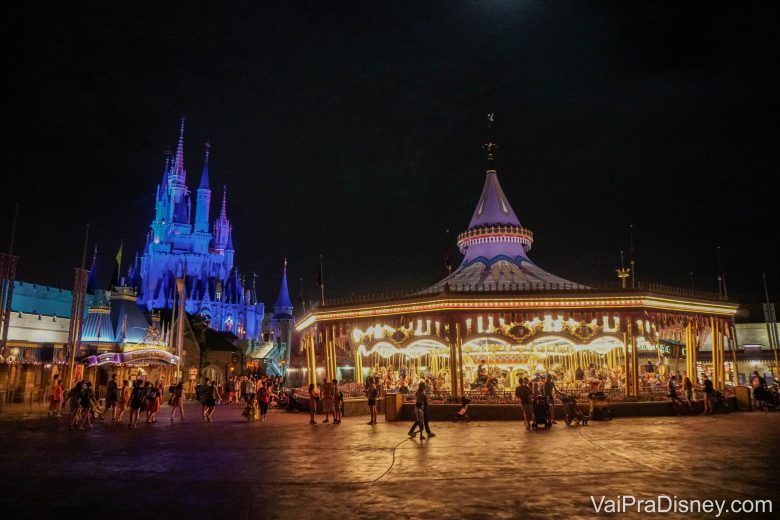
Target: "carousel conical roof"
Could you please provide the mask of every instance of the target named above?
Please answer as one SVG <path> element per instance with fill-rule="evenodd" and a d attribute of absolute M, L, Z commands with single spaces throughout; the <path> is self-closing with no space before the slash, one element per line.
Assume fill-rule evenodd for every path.
<path fill-rule="evenodd" d="M 464 257 L 460 266 L 448 276 L 430 288 L 442 290 L 447 285 L 454 290 L 488 291 L 517 290 L 534 290 L 558 286 L 579 286 L 577 284 L 546 271 L 531 261 L 527 254 L 533 244 L 533 234 L 528 228 L 523 228 L 501 187 L 493 162 L 493 143 L 488 143 L 488 165 L 483 190 L 467 231 L 458 236 L 458 245 Z"/>

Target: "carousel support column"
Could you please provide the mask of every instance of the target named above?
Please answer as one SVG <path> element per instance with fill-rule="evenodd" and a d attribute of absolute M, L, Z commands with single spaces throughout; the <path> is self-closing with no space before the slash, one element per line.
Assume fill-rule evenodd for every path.
<path fill-rule="evenodd" d="M 735 325 L 733 319 L 729 325 L 730 329 L 729 345 L 732 355 L 732 362 L 733 386 L 735 387 L 739 385 L 739 372 L 737 358 L 736 354 L 737 340 L 737 334 Z"/>
<path fill-rule="evenodd" d="M 458 368 L 459 388 L 460 390 L 459 395 L 464 395 L 465 393 L 464 371 L 463 350 L 463 342 L 460 333 L 460 326 L 459 322 L 456 326 L 457 341 L 456 341 L 458 352 Z"/>
<path fill-rule="evenodd" d="M 688 323 L 685 330 L 686 346 L 686 369 L 688 377 L 690 378 L 693 384 L 698 384 L 697 362 L 696 358 L 697 350 L 697 342 L 692 323 Z"/>
<path fill-rule="evenodd" d="M 627 324 L 628 342 L 630 357 L 630 370 L 627 375 L 627 383 L 630 378 L 630 395 L 635 397 L 639 395 L 639 364 L 636 337 L 634 331 L 635 324 L 633 319 Z"/>
<path fill-rule="evenodd" d="M 331 379 L 337 379 L 338 375 L 337 357 L 336 346 L 336 326 L 333 324 L 331 332 L 331 348 L 332 370 L 333 375 Z"/>
<path fill-rule="evenodd" d="M 356 349 L 354 355 L 355 377 L 355 383 L 361 384 L 363 383 L 362 362 L 362 355 L 358 348 Z"/>
<path fill-rule="evenodd" d="M 307 383 L 310 384 L 315 383 L 316 364 L 313 357 L 314 350 L 313 347 L 313 341 L 311 336 L 308 335 L 304 337 L 305 346 L 304 347 L 306 352 L 307 370 Z"/>
<path fill-rule="evenodd" d="M 717 354 L 717 363 L 714 367 L 715 385 L 718 390 L 723 390 L 725 386 L 724 347 L 724 338 L 720 320 L 713 317 L 712 319 L 713 325 L 713 358 L 715 358 L 715 354 Z"/>
<path fill-rule="evenodd" d="M 717 390 L 719 387 L 719 370 L 718 347 L 718 340 L 719 333 L 716 319 L 714 317 L 710 317 L 711 347 L 712 371 L 712 381 L 713 385 Z"/>
<path fill-rule="evenodd" d="M 625 395 L 628 396 L 632 395 L 631 380 L 630 374 L 631 372 L 630 362 L 629 341 L 629 334 L 628 330 L 630 326 L 630 324 L 626 326 L 626 330 L 623 334 L 624 339 L 623 343 L 624 365 L 623 370 L 625 385 Z"/>
<path fill-rule="evenodd" d="M 448 340 L 449 354 L 451 386 L 451 395 L 458 395 L 458 368 L 457 353 L 456 334 L 455 330 L 456 326 L 454 319 L 450 318 L 449 323 Z"/>
<path fill-rule="evenodd" d="M 323 345 L 324 355 L 325 373 L 324 377 L 329 380 L 331 379 L 330 369 L 331 371 L 330 354 L 329 333 L 329 329 L 326 325 L 324 332 L 324 341 Z"/>

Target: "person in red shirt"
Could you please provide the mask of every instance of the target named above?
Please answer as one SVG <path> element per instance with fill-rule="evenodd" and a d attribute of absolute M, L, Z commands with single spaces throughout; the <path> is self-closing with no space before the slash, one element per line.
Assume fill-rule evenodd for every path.
<path fill-rule="evenodd" d="M 52 390 L 52 398 L 50 406 L 49 415 L 57 417 L 61 417 L 61 412 L 62 402 L 64 397 L 64 393 L 63 388 L 61 384 L 60 379 L 56 378 L 54 382 Z"/>

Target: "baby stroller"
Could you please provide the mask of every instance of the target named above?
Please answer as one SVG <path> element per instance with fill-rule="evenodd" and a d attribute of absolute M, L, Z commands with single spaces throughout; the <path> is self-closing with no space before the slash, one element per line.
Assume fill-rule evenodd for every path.
<path fill-rule="evenodd" d="M 532 429 L 538 429 L 539 425 L 544 425 L 545 429 L 549 429 L 552 424 L 552 419 L 549 414 L 549 406 L 545 396 L 538 396 L 533 399 L 532 405 L 533 407 L 533 418 Z"/>
<path fill-rule="evenodd" d="M 453 422 L 469 422 L 470 418 L 468 415 L 468 408 L 471 400 L 464 396 L 461 401 L 462 406 L 458 411 L 454 417 Z"/>
<path fill-rule="evenodd" d="M 561 394 L 561 400 L 564 406 L 565 416 L 564 420 L 567 425 L 570 425 L 574 422 L 585 426 L 590 418 L 591 417 L 584 415 L 577 405 L 575 395 Z"/>
<path fill-rule="evenodd" d="M 713 409 L 713 413 L 719 413 L 717 412 L 728 414 L 730 410 L 727 402 L 724 395 L 719 391 L 715 391 L 713 397 L 713 401 L 712 405 Z"/>
<path fill-rule="evenodd" d="M 304 411 L 304 405 L 297 400 L 293 391 L 288 392 L 283 394 L 280 401 L 280 405 L 284 405 L 287 412 L 291 412 Z"/>
<path fill-rule="evenodd" d="M 612 416 L 609 404 L 609 398 L 605 392 L 590 392 L 588 396 L 590 403 L 590 418 L 594 420 L 612 420 Z"/>
<path fill-rule="evenodd" d="M 778 394 L 764 387 L 757 387 L 753 392 L 756 406 L 759 410 L 770 411 L 777 410 L 780 406 L 780 399 L 778 399 Z"/>

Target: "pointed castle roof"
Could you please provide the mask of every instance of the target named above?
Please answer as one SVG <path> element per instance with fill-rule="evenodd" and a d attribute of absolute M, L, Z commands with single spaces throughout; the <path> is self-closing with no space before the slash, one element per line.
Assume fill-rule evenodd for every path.
<path fill-rule="evenodd" d="M 494 162 L 494 154 L 497 147 L 492 138 L 483 146 L 487 153 L 487 165 L 483 190 L 467 230 L 458 236 L 458 245 L 464 256 L 461 266 L 431 288 L 444 289 L 446 285 L 456 290 L 490 291 L 495 290 L 531 290 L 541 286 L 561 284 L 576 285 L 567 280 L 545 271 L 531 261 L 527 254 L 533 243 L 533 232 L 521 225 L 500 184 Z M 490 131 L 493 125 L 493 113 L 488 118 Z"/>
<path fill-rule="evenodd" d="M 209 181 L 209 161 L 210 145 L 207 141 L 205 144 L 206 151 L 205 152 L 205 158 L 203 168 L 202 167 L 201 180 L 198 189 L 201 190 L 210 190 Z"/>
<path fill-rule="evenodd" d="M 185 182 L 186 172 L 184 166 L 184 130 L 186 117 L 182 117 L 180 121 L 180 133 L 176 151 L 173 163 L 173 174 L 183 185 Z"/>
<path fill-rule="evenodd" d="M 287 260 L 284 259 L 283 275 L 278 298 L 274 306 L 275 315 L 292 315 L 293 306 L 290 299 L 287 280 Z"/>

